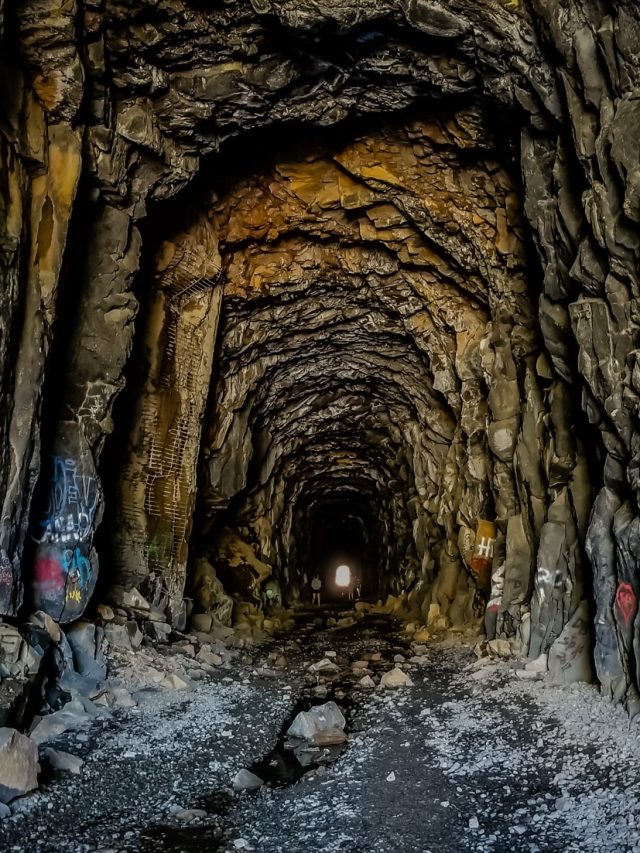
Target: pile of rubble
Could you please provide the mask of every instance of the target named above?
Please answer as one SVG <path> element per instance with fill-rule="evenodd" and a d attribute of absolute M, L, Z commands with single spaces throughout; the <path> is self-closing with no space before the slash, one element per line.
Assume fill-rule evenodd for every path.
<path fill-rule="evenodd" d="M 252 665 L 249 649 L 269 636 L 262 627 L 245 620 L 234 627 L 217 624 L 193 617 L 190 632 L 180 631 L 166 621 L 165 613 L 156 609 L 135 589 L 121 593 L 117 605 L 97 605 L 95 621 L 80 620 L 63 629 L 41 610 L 35 613 L 20 627 L 0 621 L 0 818 L 11 815 L 10 802 L 38 788 L 38 776 L 44 763 L 56 770 L 79 773 L 83 762 L 79 757 L 52 748 L 50 744 L 66 732 L 74 732 L 79 743 L 88 741 L 88 730 L 94 722 L 109 723 L 119 711 L 137 706 L 145 690 L 191 690 L 196 681 L 227 671 L 239 663 Z M 271 625 L 282 626 L 287 617 L 272 620 Z"/>

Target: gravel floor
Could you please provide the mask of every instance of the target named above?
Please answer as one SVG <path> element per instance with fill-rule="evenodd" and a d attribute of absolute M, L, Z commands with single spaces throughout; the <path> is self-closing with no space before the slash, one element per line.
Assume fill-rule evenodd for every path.
<path fill-rule="evenodd" d="M 640 851 L 640 729 L 589 686 L 558 687 L 543 681 L 519 681 L 505 662 L 491 668 L 487 678 L 476 681 L 465 667 L 475 659 L 469 646 L 429 645 L 422 665 L 408 665 L 415 686 L 391 691 L 350 689 L 351 682 L 337 685 L 347 690 L 349 744 L 338 761 L 307 774 L 296 784 L 235 795 L 229 785 L 234 773 L 271 749 L 298 696 L 311 687 L 305 667 L 331 649 L 347 661 L 355 661 L 365 652 L 381 652 L 383 660 L 370 667 L 389 670 L 394 653 L 410 654 L 387 624 L 367 620 L 348 630 L 303 632 L 298 645 L 284 645 L 290 666 L 274 679 L 257 674 L 266 650 L 252 664 L 196 684 L 194 691 L 143 691 L 139 706 L 93 725 L 89 735 L 62 735 L 54 745 L 85 757 L 80 776 L 57 773 L 36 794 L 21 800 L 15 815 L 0 824 L 0 850 L 27 851 L 221 851 L 254 850 L 263 853 L 306 853 L 310 850 L 356 853 L 436 853 L 536 851 Z M 186 824 L 178 809 L 203 808 L 208 814 Z"/>

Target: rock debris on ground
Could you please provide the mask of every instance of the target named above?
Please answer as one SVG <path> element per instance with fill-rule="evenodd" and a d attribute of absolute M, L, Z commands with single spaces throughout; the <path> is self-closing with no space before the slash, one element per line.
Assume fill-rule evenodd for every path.
<path fill-rule="evenodd" d="M 45 747 L 51 759 L 39 791 L 11 802 L 11 815 L 0 824 L 0 847 L 14 853 L 99 853 L 129 851 L 254 850 L 263 853 L 305 853 L 310 849 L 351 853 L 458 853 L 462 851 L 563 853 L 587 851 L 640 852 L 640 742 L 638 730 L 620 706 L 612 706 L 589 684 L 555 685 L 544 675 L 533 680 L 517 678 L 513 663 L 496 657 L 477 659 L 469 637 L 412 645 L 390 620 L 369 617 L 351 628 L 327 630 L 309 623 L 296 640 L 275 641 L 188 685 L 181 689 L 161 683 L 137 689 L 136 680 L 159 652 L 147 650 L 137 669 L 133 652 L 120 672 L 132 689 L 133 706 L 113 710 L 88 726 L 52 737 Z M 258 791 L 234 790 L 234 779 L 275 748 L 280 733 L 303 695 L 319 706 L 318 687 L 345 712 L 347 743 L 334 761 L 312 763 L 310 771 L 290 786 L 277 769 Z M 378 685 L 382 675 L 398 668 L 412 683 L 388 689 Z M 264 674 L 276 655 L 288 659 L 276 676 Z M 311 663 L 333 660 L 337 671 L 309 671 Z M 375 688 L 360 686 L 362 671 L 368 671 Z M 183 658 L 168 648 L 162 653 L 167 660 Z M 66 753 L 77 757 L 78 763 L 58 758 Z M 478 680 L 472 675 L 485 669 L 488 677 Z"/>

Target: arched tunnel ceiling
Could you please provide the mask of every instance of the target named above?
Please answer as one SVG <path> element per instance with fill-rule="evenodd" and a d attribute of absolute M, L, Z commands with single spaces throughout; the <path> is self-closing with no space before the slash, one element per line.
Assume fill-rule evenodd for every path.
<path fill-rule="evenodd" d="M 474 407 L 486 396 L 485 378 L 476 362 L 494 315 L 497 335 L 513 331 L 533 354 L 540 345 L 526 280 L 517 184 L 494 158 L 489 118 L 477 107 L 429 124 L 416 120 L 340 142 L 324 155 L 300 151 L 292 162 L 276 155 L 275 166 L 218 193 L 208 217 L 218 236 L 225 296 L 219 355 L 219 373 L 204 441 L 205 485 L 202 498 L 209 511 L 222 510 L 225 525 L 231 522 L 227 508 L 233 500 L 237 525 L 295 598 L 306 593 L 301 579 L 309 576 L 308 531 L 325 497 L 351 481 L 370 497 L 370 524 L 387 531 L 385 546 L 366 569 L 379 579 L 373 585 L 382 592 L 430 586 L 432 551 L 450 536 L 449 552 L 457 554 L 455 524 L 475 529 L 476 519 L 494 511 L 489 471 L 485 471 L 486 439 Z M 468 454 L 477 457 L 476 472 L 469 464 L 471 489 L 463 485 Z M 428 516 L 437 516 L 442 526 L 431 530 L 433 542 L 426 531 Z M 511 514 L 520 506 L 511 494 L 502 502 Z M 447 474 L 453 446 L 460 449 L 460 458 Z M 514 441 L 517 431 L 514 420 L 502 430 Z M 347 516 L 354 498 L 345 498 L 343 512 Z M 442 497 L 448 490 L 453 496 L 444 510 Z"/>
<path fill-rule="evenodd" d="M 5 13 L 13 44 L 1 62 L 12 85 L 1 135 L 6 171 L 8 297 L 2 302 L 1 387 L 11 401 L 0 418 L 2 610 L 15 614 L 27 582 L 37 602 L 66 622 L 84 611 L 97 579 L 94 534 L 104 514 L 115 545 L 107 547 L 120 582 L 158 582 L 179 614 L 193 550 L 216 557 L 215 530 L 224 524 L 262 580 L 269 570 L 298 596 L 305 519 L 327 491 L 357 483 L 378 515 L 382 542 L 381 588 L 404 592 L 427 619 L 469 616 L 476 587 L 489 596 L 489 631 L 520 633 L 531 654 L 551 645 L 593 589 L 597 619 L 595 664 L 606 691 L 634 703 L 640 668 L 637 646 L 638 545 L 637 406 L 638 184 L 637 152 L 640 27 L 634 4 L 543 0 L 373 0 L 365 2 L 226 1 L 213 11 L 203 3 L 162 0 L 149 4 L 26 3 Z M 493 584 L 474 550 L 481 519 L 496 538 Z M 241 168 L 227 154 L 243 145 Z M 21 257 L 37 259 L 26 272 Z"/>

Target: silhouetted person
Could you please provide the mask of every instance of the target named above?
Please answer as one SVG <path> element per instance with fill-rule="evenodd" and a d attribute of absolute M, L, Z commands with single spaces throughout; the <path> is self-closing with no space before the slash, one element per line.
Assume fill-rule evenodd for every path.
<path fill-rule="evenodd" d="M 322 586 L 322 582 L 319 576 L 316 574 L 311 582 L 312 594 L 312 603 L 319 606 L 321 602 L 320 597 Z"/>

